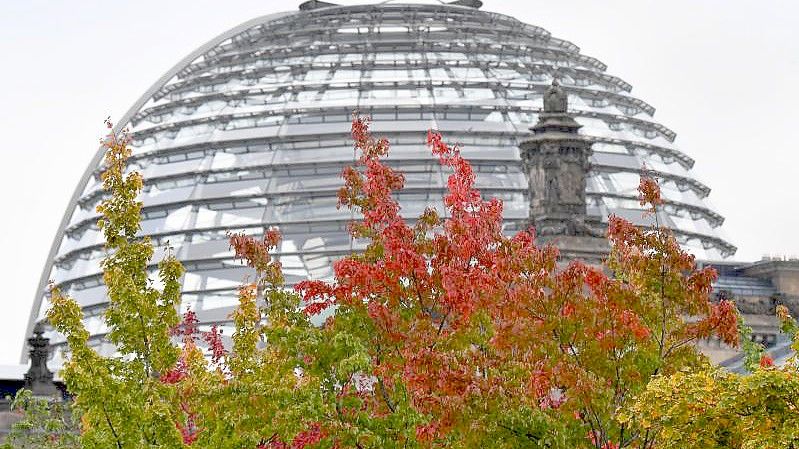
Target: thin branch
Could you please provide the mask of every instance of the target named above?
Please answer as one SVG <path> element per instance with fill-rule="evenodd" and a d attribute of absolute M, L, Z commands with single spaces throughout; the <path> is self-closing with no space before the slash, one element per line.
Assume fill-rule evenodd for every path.
<path fill-rule="evenodd" d="M 104 416 L 109 427 L 116 441 L 116 444 L 118 449 L 122 449 L 122 445 L 118 435 L 111 421 L 104 404 L 101 405 L 101 406 Z"/>

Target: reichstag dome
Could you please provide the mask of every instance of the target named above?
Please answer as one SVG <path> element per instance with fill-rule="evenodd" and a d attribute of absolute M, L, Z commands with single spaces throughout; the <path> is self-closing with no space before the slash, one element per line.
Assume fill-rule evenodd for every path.
<path fill-rule="evenodd" d="M 527 182 L 521 168 L 518 141 L 528 135 L 542 107 L 542 95 L 556 76 L 567 93 L 570 109 L 593 144 L 592 168 L 587 182 L 588 214 L 605 218 L 612 213 L 642 224 L 636 189 L 642 166 L 654 171 L 661 180 L 667 206 L 658 219 L 674 230 L 680 242 L 701 260 L 722 260 L 736 251 L 718 232 L 723 219 L 706 201 L 710 189 L 692 176 L 693 160 L 674 145 L 675 133 L 653 119 L 654 107 L 631 94 L 631 84 L 608 73 L 603 62 L 581 53 L 579 47 L 540 28 L 501 14 L 482 10 L 480 0 L 461 0 L 452 2 L 383 2 L 371 5 L 341 6 L 319 1 L 304 2 L 298 10 L 259 17 L 219 35 L 184 58 L 145 92 L 118 124 L 132 130 L 134 153 L 130 166 L 145 176 L 142 232 L 159 245 L 171 245 L 186 268 L 183 308 L 191 307 L 204 325 L 219 324 L 230 335 L 228 315 L 236 304 L 236 289 L 250 271 L 232 259 L 226 235 L 228 230 L 258 234 L 276 225 L 284 236 L 279 252 L 289 284 L 308 278 L 330 278 L 332 261 L 355 250 L 345 230 L 352 213 L 335 205 L 341 170 L 355 158 L 349 132 L 353 109 L 374 117 L 374 131 L 389 138 L 394 146 L 390 162 L 407 174 L 406 188 L 398 195 L 404 217 L 416 217 L 430 203 L 440 208 L 447 175 L 425 146 L 426 130 L 439 129 L 448 141 L 460 143 L 478 172 L 477 184 L 486 195 L 504 199 L 507 232 L 517 231 L 528 221 Z M 77 187 L 52 248 L 32 313 L 28 333 L 47 310 L 46 285 L 50 278 L 81 303 L 95 346 L 106 353 L 102 312 L 107 301 L 99 269 L 104 245 L 95 208 L 103 195 L 99 177 L 103 151 L 98 151 Z M 62 359 L 63 337 L 52 333 L 57 365 Z"/>

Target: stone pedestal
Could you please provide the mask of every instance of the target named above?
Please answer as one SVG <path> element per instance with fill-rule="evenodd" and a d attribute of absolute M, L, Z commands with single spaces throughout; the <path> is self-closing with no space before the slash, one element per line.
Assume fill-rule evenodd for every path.
<path fill-rule="evenodd" d="M 607 239 L 598 237 L 588 236 L 544 236 L 537 239 L 537 244 L 544 244 L 551 243 L 559 249 L 562 260 L 567 260 L 580 259 L 591 265 L 600 265 L 608 256 L 610 252 L 610 248 Z"/>

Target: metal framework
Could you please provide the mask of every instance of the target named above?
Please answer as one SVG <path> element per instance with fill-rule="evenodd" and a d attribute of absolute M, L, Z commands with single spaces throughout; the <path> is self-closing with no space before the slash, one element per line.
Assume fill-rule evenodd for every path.
<path fill-rule="evenodd" d="M 227 315 L 235 304 L 235 289 L 247 272 L 232 260 L 224 230 L 258 233 L 277 225 L 285 237 L 279 252 L 290 284 L 305 278 L 329 278 L 332 260 L 359 248 L 343 232 L 351 212 L 335 208 L 340 169 L 354 160 L 347 125 L 354 109 L 374 116 L 374 129 L 393 141 L 391 163 L 407 173 L 407 189 L 399 194 L 403 214 L 411 220 L 430 204 L 442 209 L 440 199 L 447 175 L 423 145 L 426 129 L 437 128 L 475 163 L 480 189 L 505 201 L 507 232 L 521 228 L 528 218 L 527 180 L 520 168 L 518 144 L 538 117 L 544 92 L 554 76 L 559 78 L 583 134 L 593 141 L 594 155 L 587 187 L 588 213 L 605 218 L 611 212 L 643 225 L 636 194 L 639 171 L 645 166 L 662 177 L 666 206 L 659 217 L 699 259 L 716 260 L 732 255 L 736 249 L 717 232 L 724 219 L 705 203 L 710 189 L 692 177 L 692 160 L 673 145 L 675 133 L 653 120 L 654 107 L 630 95 L 631 85 L 605 72 L 604 63 L 580 53 L 578 46 L 508 16 L 479 10 L 479 1 L 461 1 L 454 4 L 413 4 L 391 3 L 344 7 L 322 2 L 306 2 L 301 10 L 260 17 L 221 34 L 185 57 L 150 88 L 117 124 L 131 127 L 134 150 L 130 168 L 142 171 L 145 181 L 142 232 L 159 244 L 170 243 L 187 269 L 184 284 L 185 307 L 193 307 L 202 323 L 228 325 Z M 103 154 L 101 150 L 93 157 L 70 202 L 45 266 L 30 319 L 28 333 L 47 308 L 46 285 L 50 278 L 85 306 L 87 325 L 99 350 L 106 351 L 101 315 L 106 298 L 98 265 L 103 253 L 95 206 L 103 196 L 99 174 Z M 63 337 L 48 331 L 58 364 L 62 357 Z"/>

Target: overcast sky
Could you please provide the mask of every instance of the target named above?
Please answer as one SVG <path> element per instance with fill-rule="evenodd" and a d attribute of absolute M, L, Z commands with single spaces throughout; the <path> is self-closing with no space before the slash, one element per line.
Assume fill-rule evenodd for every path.
<path fill-rule="evenodd" d="M 751 261 L 766 255 L 799 256 L 799 146 L 796 135 L 799 123 L 799 1 L 672 0 L 667 2 L 639 0 L 485 0 L 483 9 L 503 13 L 546 29 L 555 36 L 576 43 L 584 53 L 608 64 L 608 72 L 630 82 L 633 94 L 656 107 L 655 119 L 677 133 L 677 145 L 696 161 L 695 176 L 712 188 L 710 203 L 727 219 L 722 229 L 727 238 L 739 248 L 736 259 Z M 105 116 L 119 118 L 156 79 L 190 51 L 222 32 L 256 16 L 297 7 L 299 0 L 84 1 L 0 0 L 0 183 L 3 213 L 0 225 L 0 279 L 4 286 L 0 319 L 0 364 L 18 362 L 30 307 L 52 240 L 73 190 L 96 149 Z"/>

